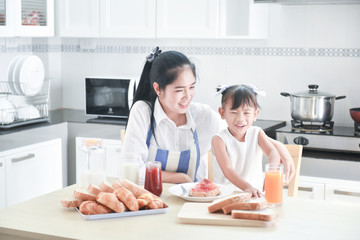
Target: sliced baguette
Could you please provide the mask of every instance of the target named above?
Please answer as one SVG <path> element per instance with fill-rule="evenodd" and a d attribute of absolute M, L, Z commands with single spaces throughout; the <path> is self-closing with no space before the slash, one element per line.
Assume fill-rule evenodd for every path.
<path fill-rule="evenodd" d="M 118 188 L 119 188 L 123 187 L 119 181 L 117 180 L 116 180 L 112 183 L 112 187 L 116 190 Z"/>
<path fill-rule="evenodd" d="M 224 207 L 231 204 L 236 203 L 249 201 L 251 198 L 251 194 L 247 192 L 244 192 L 240 193 L 226 197 L 214 200 L 209 206 L 208 209 L 209 212 L 212 213 L 220 210 Z"/>
<path fill-rule="evenodd" d="M 231 214 L 232 218 L 239 219 L 259 220 L 264 221 L 274 221 L 276 220 L 278 215 L 275 209 L 273 208 L 267 207 L 267 208 L 260 210 L 255 211 L 243 210 L 232 210 Z"/>
<path fill-rule="evenodd" d="M 262 197 L 260 198 L 254 198 L 256 197 L 252 198 L 248 201 L 246 202 L 242 202 L 234 203 L 224 206 L 222 209 L 225 215 L 231 213 L 232 210 L 259 210 L 263 209 L 267 207 L 267 203 L 266 199 Z"/>
<path fill-rule="evenodd" d="M 74 197 L 78 199 L 80 199 L 84 201 L 96 201 L 96 195 L 93 194 L 88 191 L 87 189 L 83 188 L 78 188 L 74 190 Z"/>
<path fill-rule="evenodd" d="M 101 191 L 101 189 L 99 185 L 95 184 L 90 184 L 88 188 L 88 191 L 93 194 L 96 195 L 98 195 Z"/>
<path fill-rule="evenodd" d="M 79 207 L 81 204 L 83 200 L 75 198 L 76 197 L 70 196 L 72 197 L 67 197 L 61 200 L 61 203 L 64 207 L 69 208 Z"/>
<path fill-rule="evenodd" d="M 114 189 L 110 183 L 106 181 L 102 181 L 104 182 L 101 182 L 100 187 L 101 191 L 106 192 L 113 193 L 114 191 Z"/>

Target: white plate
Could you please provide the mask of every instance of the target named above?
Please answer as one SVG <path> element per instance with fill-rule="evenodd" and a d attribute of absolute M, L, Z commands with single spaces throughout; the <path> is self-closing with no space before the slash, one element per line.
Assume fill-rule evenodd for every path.
<path fill-rule="evenodd" d="M 0 124 L 9 124 L 15 121 L 15 109 L 12 103 L 9 101 L 5 99 L 0 99 Z"/>
<path fill-rule="evenodd" d="M 216 199 L 229 195 L 233 192 L 233 188 L 232 187 L 219 184 L 215 184 L 218 185 L 220 188 L 220 193 L 218 196 L 210 197 L 191 197 L 187 195 L 183 195 L 183 192 L 181 186 L 184 186 L 188 193 L 190 189 L 198 183 L 184 183 L 182 184 L 178 184 L 169 188 L 169 192 L 174 195 L 182 198 L 185 200 L 189 201 L 198 202 L 210 202 Z"/>
<path fill-rule="evenodd" d="M 156 209 L 143 210 L 135 211 L 130 211 L 119 213 L 109 213 L 105 214 L 89 215 L 85 215 L 80 212 L 78 208 L 75 208 L 76 210 L 84 219 L 89 220 L 107 219 L 112 218 L 118 218 L 136 216 L 147 215 L 164 213 L 168 212 L 168 209 L 169 207 L 166 208 Z"/>
<path fill-rule="evenodd" d="M 11 61 L 8 68 L 8 82 L 11 93 L 15 95 L 19 94 L 16 90 L 14 85 L 15 79 L 12 77 L 14 77 L 14 73 L 15 67 L 20 58 L 25 57 L 22 55 L 16 55 Z"/>
<path fill-rule="evenodd" d="M 28 96 L 33 96 L 37 94 L 41 90 L 44 80 L 45 75 L 45 71 L 43 63 L 39 57 L 35 55 L 30 55 L 25 58 L 21 66 L 19 74 L 17 81 L 20 83 L 20 87 L 23 93 Z"/>
<path fill-rule="evenodd" d="M 31 105 L 25 105 L 21 106 L 16 106 L 17 118 L 23 120 L 33 119 L 40 118 L 41 116 L 38 109 L 35 106 Z"/>
<path fill-rule="evenodd" d="M 16 63 L 14 67 L 13 74 L 13 81 L 14 87 L 18 95 L 24 95 L 20 86 L 19 80 L 19 76 L 21 68 L 22 65 L 27 56 L 28 55 L 23 55 L 22 54 L 16 62 Z"/>

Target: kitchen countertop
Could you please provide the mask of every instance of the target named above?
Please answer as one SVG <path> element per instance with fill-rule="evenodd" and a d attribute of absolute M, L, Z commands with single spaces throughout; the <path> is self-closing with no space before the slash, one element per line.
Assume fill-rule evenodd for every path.
<path fill-rule="evenodd" d="M 67 109 L 61 109 L 49 111 L 49 122 L 43 122 L 37 123 L 5 129 L 0 129 L 0 135 L 4 135 L 36 128 L 57 124 L 66 122 L 85 123 L 94 124 L 92 123 L 103 124 L 109 124 L 124 125 L 127 123 L 120 120 L 116 120 L 116 119 L 112 121 L 108 118 L 103 121 L 99 122 L 95 121 L 98 120 L 93 116 L 87 116 L 83 110 Z M 265 131 L 273 131 L 278 128 L 286 126 L 286 121 L 264 120 L 257 120 L 254 124 L 255 126 L 259 126 Z"/>
<path fill-rule="evenodd" d="M 60 202 L 62 198 L 72 195 L 73 191 L 77 186 L 73 185 L 37 198 L 0 210 L 0 239 L 183 239 L 235 239 L 335 239 L 358 239 L 360 234 L 359 222 L 360 210 L 360 204 L 284 197 L 283 205 L 277 208 L 280 216 L 276 225 L 268 228 L 254 227 L 216 226 L 203 225 L 181 224 L 177 222 L 177 215 L 182 206 L 186 201 L 169 193 L 168 188 L 173 184 L 164 184 L 164 190 L 162 196 L 163 201 L 169 205 L 169 209 L 167 213 L 153 215 L 97 220 L 85 220 L 73 209 L 67 209 L 61 206 Z"/>

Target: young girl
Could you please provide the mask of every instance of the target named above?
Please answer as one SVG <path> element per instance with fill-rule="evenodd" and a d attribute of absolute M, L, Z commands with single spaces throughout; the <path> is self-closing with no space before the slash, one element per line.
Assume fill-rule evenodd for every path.
<path fill-rule="evenodd" d="M 236 186 L 242 190 L 250 193 L 255 197 L 260 197 L 261 193 L 260 189 L 263 189 L 262 164 L 262 160 L 263 152 L 268 158 L 270 163 L 280 163 L 280 155 L 274 146 L 261 128 L 252 125 L 259 113 L 259 106 L 257 102 L 257 93 L 251 87 L 244 85 L 236 85 L 228 87 L 224 87 L 218 91 L 222 94 L 222 107 L 218 108 L 221 116 L 227 123 L 228 127 L 213 137 L 212 142 L 212 146 L 214 154 L 214 181 L 217 183 Z"/>

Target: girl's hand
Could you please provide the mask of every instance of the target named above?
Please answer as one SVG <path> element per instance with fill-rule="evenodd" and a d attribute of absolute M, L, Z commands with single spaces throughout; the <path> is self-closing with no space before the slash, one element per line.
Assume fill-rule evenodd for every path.
<path fill-rule="evenodd" d="M 294 162 L 291 156 L 289 157 L 291 158 L 283 158 L 282 157 L 281 162 L 284 166 L 285 172 L 285 180 L 287 184 L 289 183 L 294 176 L 295 174 L 295 169 Z"/>
<path fill-rule="evenodd" d="M 253 196 L 251 197 L 261 197 L 262 195 L 260 191 L 253 187 L 250 187 L 248 188 L 243 191 L 248 192 Z"/>

